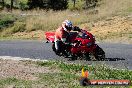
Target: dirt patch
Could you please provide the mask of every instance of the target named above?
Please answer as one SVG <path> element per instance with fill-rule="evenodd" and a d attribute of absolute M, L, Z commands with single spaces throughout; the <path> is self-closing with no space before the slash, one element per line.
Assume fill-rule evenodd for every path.
<path fill-rule="evenodd" d="M 116 17 L 111 17 L 101 21 L 99 21 L 93 24 L 91 28 L 91 33 L 92 33 L 99 39 L 103 41 L 112 42 L 117 42 L 124 43 L 124 42 L 128 43 L 132 43 L 132 16 L 124 16 L 126 17 L 114 16 Z"/>
<path fill-rule="evenodd" d="M 5 78 L 12 77 L 20 79 L 29 80 L 37 80 L 38 78 L 37 79 L 36 74 L 41 73 L 50 73 L 56 72 L 59 70 L 51 69 L 48 67 L 44 67 L 38 66 L 32 62 L 30 61 L 25 61 L 11 60 L 4 60 L 0 59 L 0 79 Z"/>

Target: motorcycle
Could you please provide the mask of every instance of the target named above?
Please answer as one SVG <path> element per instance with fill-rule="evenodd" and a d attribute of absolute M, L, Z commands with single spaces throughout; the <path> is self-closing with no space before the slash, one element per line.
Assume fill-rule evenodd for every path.
<path fill-rule="evenodd" d="M 71 57 L 72 60 L 78 59 L 79 57 L 79 59 L 92 60 L 92 59 L 101 61 L 104 60 L 105 60 L 105 53 L 102 48 L 98 46 L 95 42 L 95 37 L 89 32 L 85 30 L 81 30 L 84 32 L 71 32 L 70 31 L 69 36 L 68 40 L 69 39 L 68 41 L 71 43 L 65 44 L 64 43 L 60 41 L 60 43 L 59 43 L 61 47 L 64 47 L 60 49 L 60 52 L 56 52 L 54 39 L 55 33 L 53 32 L 46 32 L 45 34 L 47 41 L 47 43 L 50 42 L 52 43 L 52 48 L 56 55 L 61 56 L 67 57 Z"/>

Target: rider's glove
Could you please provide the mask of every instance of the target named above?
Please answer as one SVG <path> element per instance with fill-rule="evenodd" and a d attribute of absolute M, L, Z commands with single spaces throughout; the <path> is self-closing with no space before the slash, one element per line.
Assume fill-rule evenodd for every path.
<path fill-rule="evenodd" d="M 66 42 L 66 38 L 61 38 L 61 40 L 64 44 Z"/>
<path fill-rule="evenodd" d="M 81 32 L 81 29 L 79 27 L 75 26 L 74 28 L 73 26 L 73 31 L 76 31 Z"/>
<path fill-rule="evenodd" d="M 68 45 L 72 46 L 73 44 L 69 42 L 66 42 L 65 45 L 67 45 L 70 46 Z"/>

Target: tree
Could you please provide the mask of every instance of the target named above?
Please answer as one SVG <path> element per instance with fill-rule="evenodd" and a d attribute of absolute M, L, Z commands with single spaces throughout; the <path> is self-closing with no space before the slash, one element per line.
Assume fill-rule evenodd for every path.
<path fill-rule="evenodd" d="M 2 3 L 3 9 L 5 4 L 4 0 L 2 0 Z"/>
<path fill-rule="evenodd" d="M 28 0 L 28 4 L 30 9 L 39 8 L 46 8 L 47 6 L 47 1 L 49 0 Z"/>
<path fill-rule="evenodd" d="M 11 0 L 10 9 L 12 12 L 13 4 L 14 0 Z"/>
<path fill-rule="evenodd" d="M 98 1 L 99 0 L 85 0 L 85 8 L 95 7 L 97 5 Z"/>
<path fill-rule="evenodd" d="M 87 7 L 88 5 L 88 0 L 85 0 L 86 4 Z"/>
<path fill-rule="evenodd" d="M 73 5 L 74 9 L 75 8 L 76 0 L 72 0 L 74 4 Z"/>
<path fill-rule="evenodd" d="M 62 10 L 67 9 L 68 1 L 66 0 L 48 0 L 48 4 L 50 9 L 57 10 Z"/>
<path fill-rule="evenodd" d="M 66 0 L 29 0 L 28 3 L 30 9 L 37 8 L 43 9 L 47 9 L 60 10 L 67 9 L 67 7 L 68 1 Z"/>
<path fill-rule="evenodd" d="M 2 7 L 3 9 L 5 5 L 5 4 L 4 0 L 0 0 L 0 4 Z"/>

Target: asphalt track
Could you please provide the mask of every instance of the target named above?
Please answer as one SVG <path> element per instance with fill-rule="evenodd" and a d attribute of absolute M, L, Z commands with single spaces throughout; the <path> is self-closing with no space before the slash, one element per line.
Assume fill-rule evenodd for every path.
<path fill-rule="evenodd" d="M 24 58 L 39 59 L 43 59 L 41 60 L 45 59 L 50 60 L 57 59 L 61 59 L 61 58 L 55 55 L 51 48 L 51 43 L 45 43 L 45 41 L 35 41 L 31 40 L 33 41 L 21 40 L 9 40 L 7 41 L 0 41 L 0 56 L 5 56 L 20 57 Z M 102 43 L 98 43 L 99 46 L 102 47 L 106 54 L 106 61 L 83 61 L 84 62 L 82 63 L 89 64 L 103 64 L 101 63 L 108 65 L 112 67 L 124 69 L 128 69 L 132 70 L 132 45 L 130 44 L 121 44 L 115 43 L 117 44 Z M 74 63 L 78 63 L 83 62 L 76 60 L 78 61 L 73 61 Z"/>

